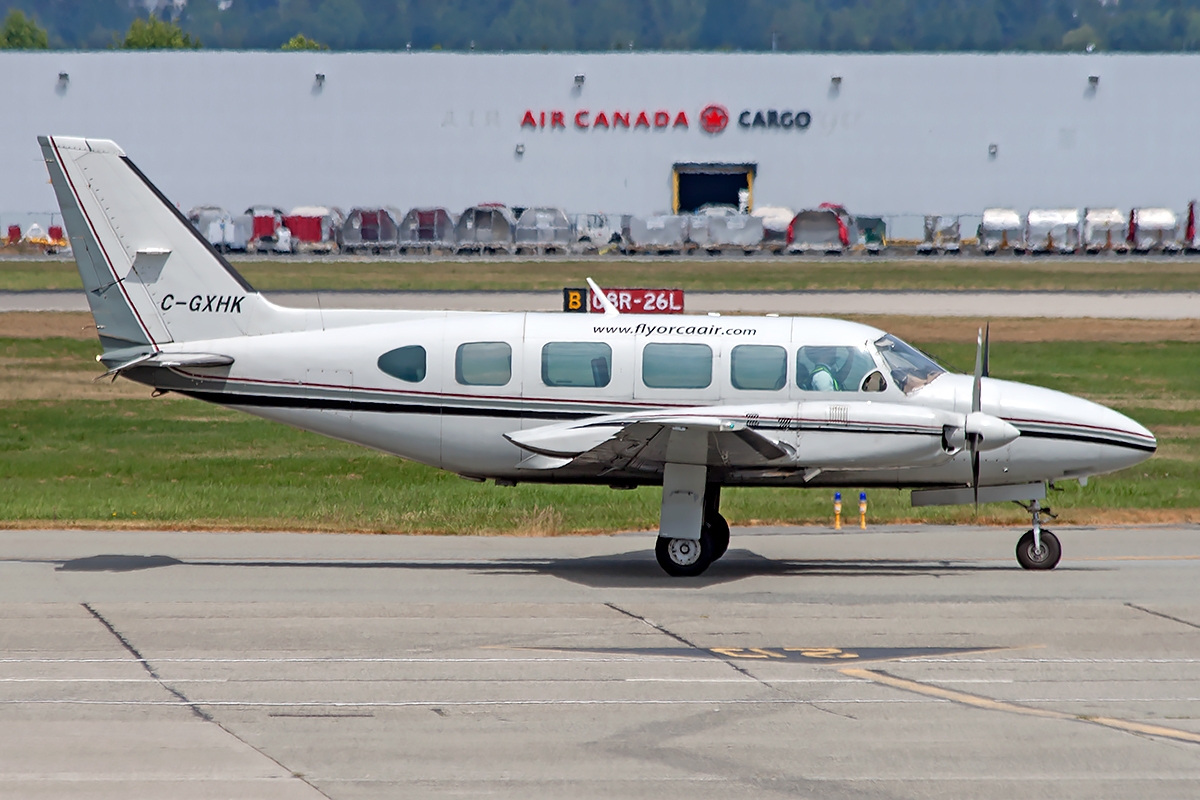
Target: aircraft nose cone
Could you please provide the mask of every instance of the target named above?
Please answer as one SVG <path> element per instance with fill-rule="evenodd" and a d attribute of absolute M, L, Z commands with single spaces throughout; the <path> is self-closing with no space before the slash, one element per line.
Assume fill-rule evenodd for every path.
<path fill-rule="evenodd" d="M 1021 436 L 1017 444 L 1028 450 L 1027 455 L 1042 463 L 1050 471 L 1057 471 L 1065 477 L 1101 474 L 1126 468 L 1145 461 L 1156 452 L 1157 442 L 1152 433 L 1136 421 L 1117 411 L 1089 400 L 1041 387 L 999 381 L 999 409 L 984 408 L 989 412 L 996 412 L 1020 430 Z"/>

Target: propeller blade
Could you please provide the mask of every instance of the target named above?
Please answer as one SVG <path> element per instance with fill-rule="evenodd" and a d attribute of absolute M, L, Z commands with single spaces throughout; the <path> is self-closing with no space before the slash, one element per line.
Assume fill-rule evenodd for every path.
<path fill-rule="evenodd" d="M 982 377 L 989 377 L 990 373 L 990 342 L 990 320 L 985 326 L 983 343 L 982 364 Z"/>
<path fill-rule="evenodd" d="M 981 411 L 981 381 L 983 373 L 983 355 L 984 351 L 983 338 L 983 329 L 979 329 L 977 340 L 977 349 L 974 374 L 974 378 L 971 409 L 972 413 Z"/>
<path fill-rule="evenodd" d="M 989 355 L 990 321 L 985 329 L 979 329 L 977 337 L 977 350 L 972 393 L 971 409 L 972 413 L 981 411 L 982 378 L 988 375 L 989 367 Z M 979 434 L 967 434 L 971 459 L 971 486 L 973 490 L 976 512 L 978 509 L 978 497 L 980 466 Z"/>
<path fill-rule="evenodd" d="M 977 513 L 979 501 L 978 499 L 980 464 L 980 454 L 978 450 L 975 446 L 975 440 L 972 436 L 972 479 L 971 483 L 974 494 L 974 502 Z"/>

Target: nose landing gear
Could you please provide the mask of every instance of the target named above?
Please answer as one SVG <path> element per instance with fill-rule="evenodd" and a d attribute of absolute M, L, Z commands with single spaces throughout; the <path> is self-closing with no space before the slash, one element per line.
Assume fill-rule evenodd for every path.
<path fill-rule="evenodd" d="M 1051 531 L 1042 529 L 1041 524 L 1041 515 L 1044 514 L 1052 518 L 1057 518 L 1048 508 L 1041 508 L 1037 499 L 1032 501 L 1027 505 L 1017 502 L 1032 515 L 1032 528 L 1021 537 L 1016 548 L 1016 557 L 1021 567 L 1027 570 L 1051 570 L 1057 566 L 1061 558 L 1061 546 L 1059 540 Z"/>

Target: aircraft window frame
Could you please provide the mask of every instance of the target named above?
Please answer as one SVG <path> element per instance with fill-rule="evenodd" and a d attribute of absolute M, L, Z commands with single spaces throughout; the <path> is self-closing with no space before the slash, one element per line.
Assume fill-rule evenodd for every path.
<path fill-rule="evenodd" d="M 465 386 L 506 386 L 512 381 L 512 347 L 508 342 L 500 341 L 483 341 L 461 343 L 456 350 L 455 357 L 455 377 L 457 384 Z M 480 348 L 494 348 L 498 356 L 490 367 L 496 372 L 497 377 L 483 380 L 466 380 L 475 375 L 478 368 L 476 364 L 469 362 L 465 365 L 472 371 L 470 376 L 464 370 L 464 354 L 473 359 L 477 358 L 486 359 L 493 356 L 486 354 L 480 356 L 472 355 L 473 351 Z M 503 372 L 506 376 L 502 382 L 497 379 L 502 370 L 497 369 L 500 359 L 506 363 Z M 504 355 L 499 355 L 502 347 Z"/>
<path fill-rule="evenodd" d="M 424 347 L 420 345 L 407 345 L 390 350 L 379 356 L 377 360 L 377 368 L 385 374 L 396 379 L 410 383 L 419 383 L 425 380 L 428 374 L 428 356 Z M 407 361 L 408 355 L 415 355 L 419 350 L 419 363 Z"/>
<path fill-rule="evenodd" d="M 545 343 L 541 350 L 541 378 L 544 386 L 558 388 L 605 388 L 611 383 L 613 359 L 611 346 L 605 342 L 591 341 L 557 341 Z M 592 382 L 578 382 L 564 381 L 561 377 L 552 381 L 553 374 L 558 373 L 563 370 L 576 371 L 584 378 L 590 377 Z M 580 363 L 586 364 L 586 369 L 579 367 Z M 554 351 L 562 351 L 559 355 Z"/>
<path fill-rule="evenodd" d="M 705 389 L 712 385 L 714 353 L 712 347 L 706 343 L 686 342 L 650 342 L 642 347 L 642 385 L 652 389 L 683 390 L 696 390 Z M 681 380 L 688 374 L 679 370 L 692 359 L 686 353 L 700 353 L 702 349 L 706 354 L 697 360 L 707 362 L 706 377 L 703 383 L 695 382 L 701 374 L 701 370 L 696 370 L 690 374 L 696 379 L 686 382 Z M 680 374 L 681 379 L 674 381 L 661 381 L 660 375 Z M 657 383 L 647 379 L 648 367 L 652 367 L 650 374 Z"/>
<path fill-rule="evenodd" d="M 733 347 L 730 353 L 730 380 L 732 387 L 740 391 L 779 391 L 787 386 L 788 374 L 788 356 L 786 348 L 778 345 L 756 344 L 741 344 Z M 748 351 L 760 351 L 759 356 L 754 356 L 759 364 L 763 363 L 762 357 L 767 355 L 764 351 L 778 351 L 778 374 L 774 376 L 774 385 L 751 385 L 746 381 L 739 379 L 739 352 L 744 353 L 748 357 L 752 357 Z M 776 357 L 773 353 L 771 359 Z"/>
<path fill-rule="evenodd" d="M 871 350 L 864 345 L 802 345 L 797 348 L 794 360 L 795 368 L 795 385 L 799 390 L 826 393 L 839 393 L 860 392 L 867 377 L 879 367 Z M 813 383 L 813 374 L 823 374 L 828 376 L 821 386 Z M 820 373 L 812 367 L 826 367 Z"/>
<path fill-rule="evenodd" d="M 895 385 L 907 395 L 919 389 L 946 373 L 945 369 L 924 353 L 895 336 L 891 334 L 884 334 L 872 344 L 886 366 Z"/>

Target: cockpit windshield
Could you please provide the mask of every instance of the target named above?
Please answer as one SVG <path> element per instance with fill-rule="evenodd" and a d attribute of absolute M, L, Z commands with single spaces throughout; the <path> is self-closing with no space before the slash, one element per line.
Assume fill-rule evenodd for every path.
<path fill-rule="evenodd" d="M 898 338 L 889 334 L 882 337 L 874 343 L 881 356 L 888 366 L 892 377 L 898 387 L 907 394 L 927 384 L 946 371 L 921 352 Z"/>

